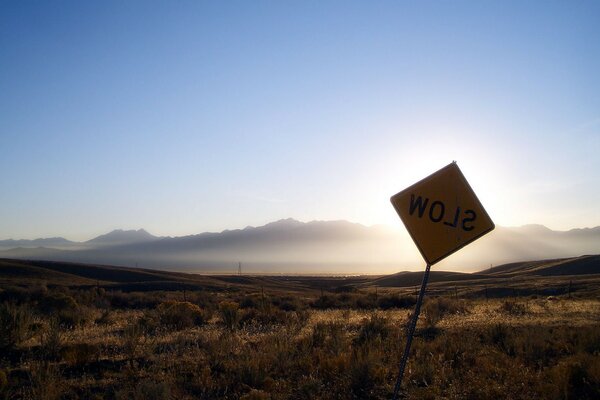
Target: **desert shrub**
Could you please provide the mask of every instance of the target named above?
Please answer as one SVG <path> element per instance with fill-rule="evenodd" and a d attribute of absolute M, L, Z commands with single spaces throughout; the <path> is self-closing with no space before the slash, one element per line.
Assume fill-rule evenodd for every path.
<path fill-rule="evenodd" d="M 62 333 L 59 318 L 51 318 L 47 326 L 41 330 L 40 337 L 40 348 L 42 355 L 45 360 L 57 360 L 60 354 L 62 346 Z"/>
<path fill-rule="evenodd" d="M 511 353 L 511 343 L 512 341 L 511 336 L 511 332 L 507 325 L 503 324 L 492 324 L 488 329 L 488 342 L 489 342 L 495 345 L 501 350 L 507 353 Z"/>
<path fill-rule="evenodd" d="M 409 364 L 410 366 L 408 370 L 407 380 L 413 385 L 417 387 L 426 387 L 433 384 L 436 373 L 440 373 L 436 370 L 436 366 L 434 358 L 432 354 L 421 351 L 415 351 L 415 354 L 412 360 L 409 359 Z M 419 398 L 423 398 L 426 393 L 420 393 Z"/>
<path fill-rule="evenodd" d="M 507 300 L 502 302 L 501 306 L 499 307 L 499 311 L 510 315 L 514 315 L 518 316 L 526 314 L 527 310 L 526 305 L 522 303 L 511 300 Z"/>
<path fill-rule="evenodd" d="M 350 389 L 356 398 L 364 399 L 373 398 L 377 398 L 373 392 L 376 387 L 384 382 L 386 378 L 386 373 L 381 361 L 381 357 L 377 355 L 366 347 L 363 347 L 353 352 L 351 361 L 349 365 L 350 369 L 349 373 L 350 379 Z"/>
<path fill-rule="evenodd" d="M 60 399 L 65 391 L 65 385 L 60 373 L 59 367 L 55 364 L 44 362 L 39 363 L 34 363 L 30 366 L 29 375 L 31 396 L 30 398 L 42 400 L 51 400 Z"/>
<path fill-rule="evenodd" d="M 600 360 L 596 357 L 588 355 L 584 355 L 577 357 L 571 357 L 561 362 L 550 370 L 548 376 L 558 393 L 554 393 L 556 398 L 565 399 L 597 399 L 600 393 Z"/>
<path fill-rule="evenodd" d="M 338 354 L 346 347 L 346 339 L 345 328 L 343 324 L 339 322 L 319 322 L 313 326 L 313 330 L 311 336 L 311 343 L 313 348 L 320 348 L 327 352 Z"/>
<path fill-rule="evenodd" d="M 414 296 L 402 296 L 395 294 L 387 294 L 379 297 L 377 301 L 378 308 L 385 310 L 393 308 L 409 308 L 414 306 L 416 302 Z"/>
<path fill-rule="evenodd" d="M 76 343 L 71 345 L 64 347 L 62 351 L 62 358 L 67 362 L 73 365 L 77 366 L 81 366 L 91 363 L 89 362 L 97 361 L 100 355 L 100 347 L 97 345 L 89 343 Z"/>
<path fill-rule="evenodd" d="M 189 302 L 171 301 L 167 301 L 159 305 L 157 309 L 161 324 L 175 330 L 180 330 L 202 325 L 206 323 L 208 319 L 208 315 L 196 305 Z"/>
<path fill-rule="evenodd" d="M 30 338 L 33 333 L 31 327 L 33 320 L 33 314 L 30 308 L 25 305 L 18 305 L 10 303 L 0 303 L 0 349 L 6 350 L 14 348 L 26 340 Z"/>
<path fill-rule="evenodd" d="M 110 307 L 110 301 L 105 295 L 106 292 L 104 288 L 99 287 L 95 287 L 84 290 L 79 290 L 70 292 L 78 304 L 101 309 L 106 309 Z"/>
<path fill-rule="evenodd" d="M 285 296 L 280 298 L 276 297 L 271 299 L 272 304 L 276 306 L 281 310 L 286 311 L 296 311 L 300 310 L 304 308 L 299 299 L 294 297 Z"/>
<path fill-rule="evenodd" d="M 81 306 L 75 309 L 64 310 L 57 313 L 57 316 L 62 326 L 72 329 L 73 328 L 84 325 L 87 321 L 91 319 L 92 313 L 89 308 Z"/>
<path fill-rule="evenodd" d="M 130 363 L 130 365 L 133 369 L 135 359 L 138 355 L 141 346 L 142 346 L 145 336 L 143 327 L 137 321 L 133 321 L 123 329 L 123 350 L 126 356 Z"/>
<path fill-rule="evenodd" d="M 171 398 L 171 391 L 169 385 L 165 382 L 158 382 L 148 379 L 143 380 L 136 386 L 133 397 L 136 400 L 167 400 Z"/>
<path fill-rule="evenodd" d="M 240 312 L 239 319 L 239 324 L 243 326 L 248 326 L 256 324 L 269 324 L 271 321 L 271 317 L 270 312 L 260 311 L 254 308 L 249 308 L 251 309 L 246 309 Z"/>
<path fill-rule="evenodd" d="M 356 295 L 353 300 L 353 304 L 349 308 L 355 308 L 367 310 L 371 310 L 377 308 L 377 300 L 376 296 L 371 294 L 365 295 Z"/>
<path fill-rule="evenodd" d="M 17 286 L 5 286 L 0 293 L 0 302 L 9 302 L 19 304 L 25 303 L 30 301 L 30 292 L 28 289 Z"/>
<path fill-rule="evenodd" d="M 335 308 L 339 307 L 339 304 L 334 296 L 328 295 L 323 295 L 319 297 L 316 300 L 311 303 L 311 307 L 315 308 L 316 309 L 328 309 Z"/>
<path fill-rule="evenodd" d="M 39 304 L 39 308 L 41 312 L 47 315 L 55 314 L 62 311 L 67 311 L 76 310 L 79 306 L 74 298 L 66 294 L 58 292 L 59 293 L 52 293 L 45 297 Z"/>
<path fill-rule="evenodd" d="M 136 323 L 141 330 L 142 334 L 147 335 L 155 335 L 165 328 L 161 321 L 161 314 L 158 309 L 154 309 L 150 310 L 147 310 L 138 318 Z M 167 324 L 166 329 L 170 329 Z"/>
<path fill-rule="evenodd" d="M 121 309 L 145 309 L 157 307 L 164 299 L 164 293 L 127 292 L 117 291 L 107 291 L 104 296 L 110 304 L 110 307 Z"/>
<path fill-rule="evenodd" d="M 91 310 L 87 307 L 80 306 L 72 296 L 61 292 L 56 292 L 48 295 L 40 301 L 38 308 L 43 314 L 58 318 L 62 326 L 69 328 L 73 328 L 84 324 L 91 316 Z"/>
<path fill-rule="evenodd" d="M 110 325 L 115 322 L 114 321 L 114 313 L 111 309 L 107 309 L 102 312 L 102 314 L 95 321 L 96 324 L 101 325 Z"/>
<path fill-rule="evenodd" d="M 358 334 L 355 341 L 359 344 L 371 342 L 374 340 L 383 340 L 387 338 L 391 331 L 389 320 L 384 316 L 374 313 L 370 317 L 363 320 L 359 328 Z"/>
<path fill-rule="evenodd" d="M 257 388 L 265 388 L 272 380 L 269 375 L 268 367 L 266 358 L 266 354 L 254 354 L 251 352 L 246 352 L 244 355 L 236 360 L 236 365 L 234 368 L 235 375 L 239 378 L 240 382 L 250 387 Z"/>
<path fill-rule="evenodd" d="M 481 345 L 473 340 L 467 340 L 461 333 L 453 332 L 445 332 L 434 345 L 440 354 L 443 354 L 443 358 L 448 364 L 452 366 L 452 371 L 466 370 L 471 364 L 472 366 L 477 356 L 473 350 Z"/>
<path fill-rule="evenodd" d="M 219 313 L 222 321 L 226 328 L 231 331 L 235 330 L 238 326 L 240 321 L 239 305 L 237 303 L 228 301 L 220 302 L 219 309 Z"/>
<path fill-rule="evenodd" d="M 286 327 L 292 331 L 297 333 L 306 326 L 310 318 L 310 311 L 305 310 L 298 311 L 287 313 L 287 318 L 285 322 Z"/>
<path fill-rule="evenodd" d="M 560 332 L 551 332 L 547 329 L 535 326 L 527 326 L 517 330 L 513 329 L 509 332 L 501 333 L 508 338 L 501 341 L 495 340 L 500 343 L 500 349 L 519 358 L 525 365 L 538 369 L 542 369 L 545 367 L 553 364 L 553 360 L 560 356 L 561 343 L 565 343 L 565 339 Z"/>
<path fill-rule="evenodd" d="M 449 314 L 456 314 L 469 312 L 465 300 L 458 300 L 442 297 L 431 299 L 424 304 L 423 309 L 425 316 L 425 322 L 429 327 L 433 327 L 445 316 Z"/>
<path fill-rule="evenodd" d="M 252 308 L 256 309 L 261 307 L 263 304 L 263 299 L 254 295 L 248 295 L 243 298 L 240 302 L 240 307 L 243 309 L 247 309 Z"/>
<path fill-rule="evenodd" d="M 600 326 L 596 324 L 596 325 L 584 328 L 578 330 L 577 335 L 574 341 L 575 345 L 582 351 L 596 356 L 600 355 Z"/>
<path fill-rule="evenodd" d="M 323 387 L 322 381 L 313 376 L 306 376 L 301 379 L 298 383 L 297 387 L 295 388 L 295 392 L 292 398 L 299 399 L 313 399 L 320 398 L 319 395 Z"/>

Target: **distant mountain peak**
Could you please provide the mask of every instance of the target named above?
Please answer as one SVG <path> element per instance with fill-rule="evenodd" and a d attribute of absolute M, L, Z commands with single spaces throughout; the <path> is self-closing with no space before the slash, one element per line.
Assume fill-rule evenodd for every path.
<path fill-rule="evenodd" d="M 540 224 L 527 224 L 523 226 L 522 227 L 522 228 L 527 230 L 536 231 L 547 232 L 552 230 L 550 229 L 544 225 Z"/>
<path fill-rule="evenodd" d="M 294 227 L 302 225 L 304 225 L 304 223 L 295 219 L 291 218 L 285 218 L 287 219 L 282 219 L 269 223 L 266 224 L 262 227 Z"/>
<path fill-rule="evenodd" d="M 158 237 L 154 236 L 143 229 L 131 230 L 116 229 L 108 233 L 101 235 L 90 240 L 85 243 L 94 244 L 126 244 L 143 242 L 158 239 Z"/>

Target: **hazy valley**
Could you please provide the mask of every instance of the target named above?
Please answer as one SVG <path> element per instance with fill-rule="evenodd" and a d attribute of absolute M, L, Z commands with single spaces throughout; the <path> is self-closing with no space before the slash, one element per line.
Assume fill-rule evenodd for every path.
<path fill-rule="evenodd" d="M 30 241 L 0 240 L 0 257 L 95 263 L 209 273 L 236 273 L 240 261 L 246 273 L 323 274 L 378 274 L 421 269 L 423 263 L 412 241 L 404 231 L 395 230 L 383 225 L 370 227 L 345 221 L 315 221 L 306 223 L 287 218 L 263 226 L 178 237 L 156 237 L 143 230 L 131 231 L 117 230 L 85 242 L 73 242 L 62 238 L 40 239 Z M 436 266 L 438 270 L 472 271 L 510 262 L 566 257 L 600 253 L 600 227 L 559 231 L 553 231 L 538 224 L 515 228 L 497 227 L 495 231 Z"/>

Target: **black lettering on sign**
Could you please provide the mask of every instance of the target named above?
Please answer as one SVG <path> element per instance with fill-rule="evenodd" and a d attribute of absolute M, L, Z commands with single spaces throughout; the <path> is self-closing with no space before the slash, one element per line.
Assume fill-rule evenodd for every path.
<path fill-rule="evenodd" d="M 421 219 L 429 207 L 428 214 L 427 214 L 430 220 L 435 223 L 441 222 L 444 218 L 446 209 L 446 205 L 441 200 L 435 200 L 430 203 L 428 198 L 411 194 L 409 209 L 410 215 L 414 215 L 416 211 L 418 216 Z M 442 224 L 454 228 L 461 228 L 465 231 L 472 231 L 475 227 L 473 224 L 477 217 L 476 212 L 472 210 L 467 210 L 463 213 L 460 206 L 457 206 L 452 219 L 445 220 Z M 462 220 L 459 219 L 463 216 Z"/>
<path fill-rule="evenodd" d="M 411 197 L 409 209 L 410 215 L 413 215 L 414 211 L 418 206 L 418 214 L 419 218 L 421 218 L 427 206 L 429 199 L 427 198 L 426 197 L 424 203 L 421 196 L 420 197 L 419 195 L 415 202 L 415 195 L 411 193 Z"/>
<path fill-rule="evenodd" d="M 470 231 L 474 229 L 474 226 L 470 225 L 471 226 L 467 226 L 467 223 L 475 221 L 476 217 L 476 213 L 472 210 L 466 210 L 465 213 L 466 214 L 471 216 L 468 218 L 464 218 L 462 221 L 462 229 L 466 231 Z"/>
<path fill-rule="evenodd" d="M 429 212 L 429 216 L 432 222 L 439 222 L 443 219 L 445 211 L 445 204 L 439 201 L 434 201 L 431 205 Z M 436 206 L 438 206 L 440 211 L 438 213 L 437 217 L 434 217 L 435 211 L 434 211 Z"/>
<path fill-rule="evenodd" d="M 453 222 L 445 221 L 444 224 L 451 227 L 456 228 L 461 210 L 460 207 L 457 207 Z"/>

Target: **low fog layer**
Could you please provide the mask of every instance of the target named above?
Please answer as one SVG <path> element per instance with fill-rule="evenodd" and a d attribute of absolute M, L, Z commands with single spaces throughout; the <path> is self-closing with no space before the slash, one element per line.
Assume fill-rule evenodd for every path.
<path fill-rule="evenodd" d="M 56 260 L 168 269 L 190 272 L 211 272 L 236 273 L 240 261 L 244 273 L 341 274 L 376 274 L 391 273 L 403 270 L 421 270 L 425 264 L 406 231 L 380 226 L 369 227 L 344 221 L 316 221 L 305 223 L 289 219 L 257 227 L 171 238 L 156 237 L 143 230 L 133 231 L 115 231 L 86 242 L 70 242 L 61 238 L 43 239 L 35 241 L 0 241 L 0 257 Z M 476 271 L 509 262 L 574 256 L 600 253 L 600 227 L 557 232 L 536 224 L 515 228 L 496 227 L 496 230 L 437 264 L 436 269 L 460 271 Z"/>

